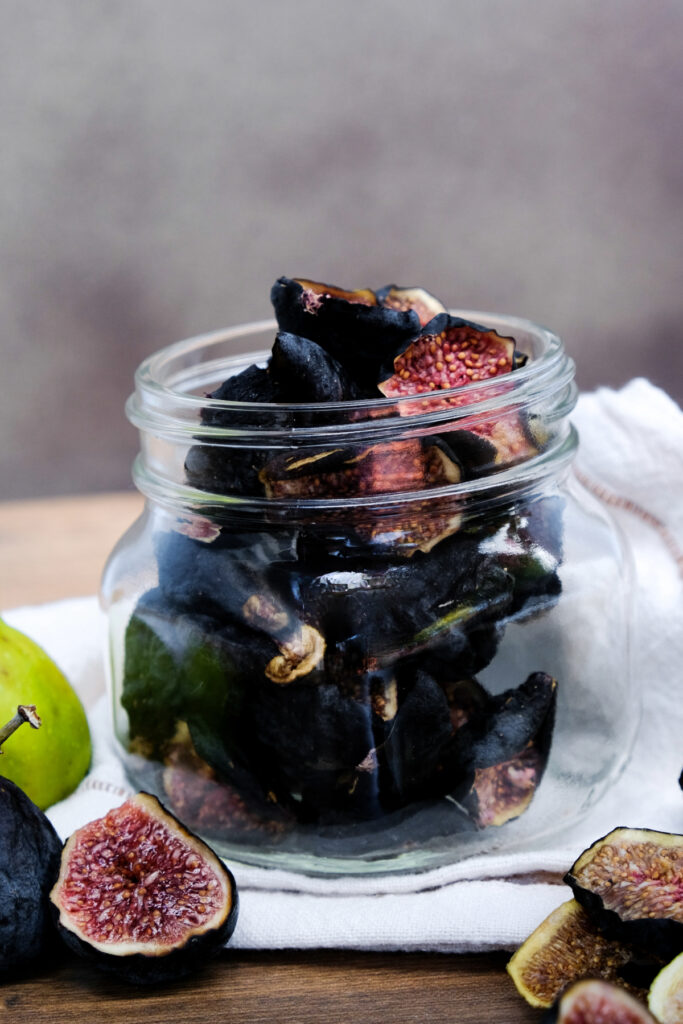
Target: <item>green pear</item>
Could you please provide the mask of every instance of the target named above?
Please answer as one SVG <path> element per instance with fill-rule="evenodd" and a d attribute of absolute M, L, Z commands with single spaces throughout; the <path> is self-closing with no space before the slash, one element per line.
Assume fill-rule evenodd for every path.
<path fill-rule="evenodd" d="M 36 705 L 43 725 L 37 732 L 27 728 L 19 729 L 0 754 L 0 775 L 11 780 L 24 791 L 35 804 L 43 810 L 69 795 L 84 777 L 90 765 L 92 750 L 90 733 L 84 709 L 76 693 L 62 672 L 52 660 L 33 640 L 0 619 L 0 723 L 11 719 L 19 705 Z"/>

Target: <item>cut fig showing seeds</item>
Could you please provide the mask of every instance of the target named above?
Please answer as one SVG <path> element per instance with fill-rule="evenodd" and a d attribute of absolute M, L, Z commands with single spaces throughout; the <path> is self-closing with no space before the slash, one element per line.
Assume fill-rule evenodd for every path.
<path fill-rule="evenodd" d="M 576 982 L 564 993 L 550 1012 L 544 1016 L 543 1021 L 547 1024 L 658 1024 L 648 1011 L 644 1004 L 613 984 L 599 979 L 592 978 Z"/>
<path fill-rule="evenodd" d="M 532 1006 L 546 1008 L 551 1007 L 562 991 L 570 984 L 588 976 L 597 977 L 629 987 L 623 979 L 625 970 L 634 957 L 633 948 L 603 936 L 582 907 L 573 899 L 562 904 L 547 917 L 524 942 L 509 961 L 507 969 L 520 995 Z"/>
<path fill-rule="evenodd" d="M 620 827 L 598 840 L 582 853 L 565 877 L 575 896 L 606 934 L 654 952 L 667 960 L 683 951 L 683 836 L 650 830 Z"/>
<path fill-rule="evenodd" d="M 498 335 L 496 331 L 447 314 L 440 314 L 428 323 L 417 337 L 394 359 L 393 374 L 378 384 L 379 390 L 387 397 L 405 397 L 459 387 L 509 373 L 513 368 L 515 345 L 514 339 Z"/>
<path fill-rule="evenodd" d="M 119 807 L 76 831 L 64 846 L 59 877 L 49 896 L 58 912 L 57 926 L 62 938 L 70 948 L 99 967 L 135 983 L 156 983 L 189 973 L 222 948 L 234 931 L 238 913 L 238 893 L 233 875 L 206 844 L 189 831 L 150 794 L 138 793 Z"/>

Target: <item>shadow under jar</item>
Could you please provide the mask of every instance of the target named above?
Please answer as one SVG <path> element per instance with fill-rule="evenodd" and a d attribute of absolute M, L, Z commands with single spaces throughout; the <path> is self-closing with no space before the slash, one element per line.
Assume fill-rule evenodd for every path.
<path fill-rule="evenodd" d="M 528 363 L 504 377 L 410 398 L 286 406 L 206 398 L 224 380 L 254 362 L 265 366 L 276 325 L 266 321 L 172 344 L 141 364 L 126 412 L 142 437 L 133 477 L 147 500 L 144 513 L 115 547 L 103 575 L 102 597 L 109 619 L 111 695 L 116 738 L 133 784 L 153 793 L 227 858 L 314 874 L 351 874 L 422 870 L 477 853 L 526 848 L 575 822 L 617 777 L 630 751 L 638 718 L 628 657 L 628 570 L 613 523 L 571 475 L 578 437 L 567 419 L 576 399 L 572 364 L 556 335 L 523 319 L 467 312 L 459 314 L 514 337 Z"/>

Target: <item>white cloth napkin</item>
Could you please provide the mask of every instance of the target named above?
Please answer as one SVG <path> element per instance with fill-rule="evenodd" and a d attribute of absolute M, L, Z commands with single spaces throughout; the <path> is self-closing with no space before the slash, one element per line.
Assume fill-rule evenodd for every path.
<path fill-rule="evenodd" d="M 683 794 L 676 783 L 683 761 L 683 413 L 665 393 L 639 378 L 617 392 L 606 389 L 582 396 L 572 418 L 582 438 L 575 468 L 582 482 L 610 507 L 626 535 L 634 556 L 637 586 L 633 639 L 634 671 L 643 692 L 644 714 L 632 758 L 622 777 L 582 823 L 565 836 L 531 852 L 478 856 L 421 874 L 360 878 L 310 878 L 281 871 L 231 864 L 241 893 L 240 919 L 231 945 L 244 948 L 340 948 L 458 952 L 515 948 L 551 910 L 570 896 L 570 890 L 551 878 L 562 875 L 586 846 L 618 824 L 683 832 Z M 32 636 L 52 655 L 79 692 L 88 711 L 94 742 L 94 766 L 75 793 L 48 812 L 61 837 L 120 803 L 131 791 L 111 741 L 102 664 L 104 621 L 94 596 L 5 612 L 6 621 Z"/>

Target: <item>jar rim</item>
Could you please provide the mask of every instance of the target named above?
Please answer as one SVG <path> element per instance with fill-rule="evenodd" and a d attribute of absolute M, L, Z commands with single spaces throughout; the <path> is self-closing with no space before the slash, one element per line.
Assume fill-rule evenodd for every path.
<path fill-rule="evenodd" d="M 136 389 L 126 402 L 126 413 L 133 426 L 168 437 L 219 438 L 260 437 L 292 443 L 292 437 L 331 436 L 352 426 L 356 436 L 385 431 L 398 418 L 416 428 L 480 414 L 489 415 L 502 407 L 509 409 L 566 390 L 574 378 L 574 361 L 566 355 L 560 336 L 547 328 L 521 317 L 466 310 L 450 310 L 451 314 L 524 339 L 520 348 L 533 348 L 528 363 L 512 373 L 429 394 L 311 403 L 273 403 L 226 400 L 195 393 L 211 371 L 222 371 L 218 383 L 247 363 L 264 362 L 270 354 L 265 348 L 207 359 L 221 348 L 278 329 L 275 319 L 266 319 L 209 332 L 178 341 L 148 356 L 135 372 Z M 248 417 L 248 427 L 240 426 L 239 420 L 229 427 L 201 424 L 200 417 L 205 409 Z M 274 426 L 268 420 L 267 413 L 279 412 L 286 424 Z M 308 419 L 306 427 L 288 421 L 304 413 Z M 375 409 L 383 414 L 376 419 L 369 415 Z M 561 413 L 565 415 L 573 407 L 575 399 Z"/>

